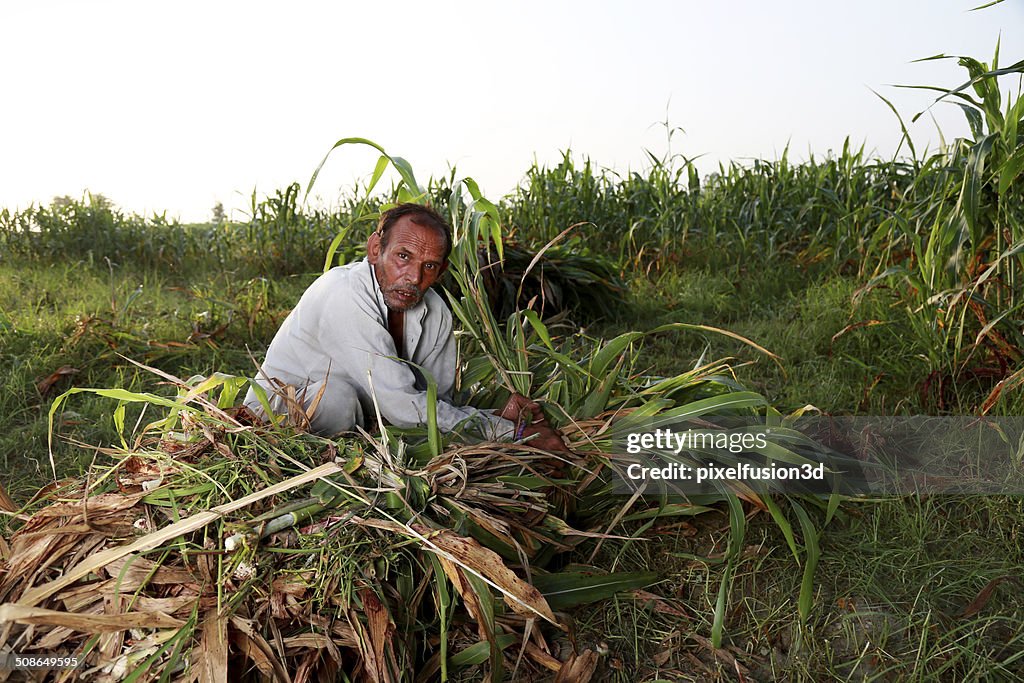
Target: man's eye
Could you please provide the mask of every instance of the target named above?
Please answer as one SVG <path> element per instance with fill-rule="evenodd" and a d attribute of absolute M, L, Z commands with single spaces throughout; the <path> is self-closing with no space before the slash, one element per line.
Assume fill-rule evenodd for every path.
<path fill-rule="evenodd" d="M 434 264 L 426 264 L 425 267 L 427 270 L 431 270 L 431 271 L 436 269 L 436 265 Z"/>
<path fill-rule="evenodd" d="M 408 255 L 404 253 L 401 253 L 397 256 L 402 260 L 408 260 Z"/>

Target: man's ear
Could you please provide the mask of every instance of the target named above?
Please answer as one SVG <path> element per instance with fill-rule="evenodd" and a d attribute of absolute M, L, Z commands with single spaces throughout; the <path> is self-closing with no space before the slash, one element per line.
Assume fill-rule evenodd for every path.
<path fill-rule="evenodd" d="M 367 248 L 367 258 L 371 265 L 376 265 L 378 262 L 380 254 L 382 249 L 381 245 L 380 234 L 375 231 L 370 236 L 367 241 L 366 250 Z"/>

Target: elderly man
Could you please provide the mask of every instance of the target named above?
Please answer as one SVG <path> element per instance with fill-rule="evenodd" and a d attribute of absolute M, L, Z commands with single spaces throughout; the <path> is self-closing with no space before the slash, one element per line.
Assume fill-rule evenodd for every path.
<path fill-rule="evenodd" d="M 452 331 L 452 315 L 438 294 L 430 289 L 447 268 L 452 245 L 451 229 L 433 209 L 415 204 L 403 204 L 382 213 L 376 231 L 368 238 L 366 260 L 329 270 L 307 289 L 272 341 L 256 381 L 267 390 L 274 412 L 287 412 L 281 389 L 290 384 L 307 410 L 316 401 L 310 427 L 315 433 L 332 434 L 370 424 L 377 410 L 386 422 L 403 428 L 427 423 L 426 372 L 437 382 L 437 424 L 442 431 L 471 428 L 490 438 L 530 438 L 530 443 L 549 450 L 565 450 L 563 440 L 547 425 L 537 404 L 516 393 L 499 414 L 450 404 L 456 367 L 456 346 Z M 244 403 L 257 414 L 264 412 L 251 388 Z"/>

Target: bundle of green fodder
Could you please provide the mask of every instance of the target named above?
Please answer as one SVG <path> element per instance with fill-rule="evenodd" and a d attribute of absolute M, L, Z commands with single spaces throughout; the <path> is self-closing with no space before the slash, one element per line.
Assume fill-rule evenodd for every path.
<path fill-rule="evenodd" d="M 564 242 L 545 245 L 534 242 L 504 241 L 501 259 L 485 250 L 478 254 L 482 265 L 483 282 L 491 309 L 498 318 L 505 318 L 517 310 L 529 307 L 530 301 L 546 320 L 563 312 L 580 317 L 584 322 L 600 318 L 614 317 L 626 303 L 626 286 L 613 259 L 590 251 L 583 239 L 577 236 Z"/>
<path fill-rule="evenodd" d="M 704 417 L 764 412 L 765 399 L 736 385 L 723 362 L 701 364 L 674 378 L 656 378 L 643 373 L 637 346 L 644 334 L 631 331 L 607 342 L 577 336 L 556 339 L 533 310 L 515 311 L 500 324 L 487 302 L 479 254 L 493 248 L 502 257 L 496 209 L 467 184 L 482 212 L 466 207 L 454 192 L 452 223 L 458 231 L 451 264 L 462 298 L 451 297 L 465 354 L 458 380 L 467 400 L 481 407 L 499 407 L 513 390 L 540 400 L 571 448 L 571 455 L 544 453 L 525 444 L 479 443 L 464 435 L 440 434 L 433 423 L 417 430 L 381 429 L 339 440 L 327 440 L 280 424 L 258 425 L 231 407 L 247 380 L 217 375 L 184 382 L 164 376 L 179 387 L 177 399 L 112 389 L 74 389 L 57 400 L 50 416 L 70 393 L 88 391 L 120 401 L 113 420 L 125 425 L 125 402 L 145 402 L 167 411 L 130 445 L 100 450 L 101 461 L 86 476 L 46 486 L 17 517 L 21 525 L 0 551 L 0 652 L 59 652 L 80 657 L 93 680 L 240 680 L 246 678 L 389 681 L 454 677 L 462 667 L 481 666 L 492 681 L 511 676 L 532 680 L 547 672 L 567 681 L 590 679 L 598 663 L 595 653 L 584 650 L 559 659 L 550 641 L 569 626 L 561 611 L 655 582 L 654 573 L 610 574 L 594 567 L 564 566 L 555 572 L 555 560 L 584 543 L 598 544 L 631 521 L 642 520 L 641 533 L 658 516 L 692 514 L 708 509 L 698 497 L 680 502 L 615 494 L 615 477 L 633 458 L 621 446 L 627 434 L 665 426 L 706 425 Z M 742 531 L 743 513 L 734 495 L 729 499 L 734 532 Z M 721 593 L 715 621 L 719 636 L 726 601 Z M 296 408 L 288 422 L 300 425 L 309 418 Z M 772 443 L 763 457 L 790 456 Z M 744 498 L 771 508 L 748 491 Z"/>
<path fill-rule="evenodd" d="M 394 430 L 333 441 L 283 426 L 253 424 L 245 412 L 217 407 L 232 402 L 244 380 L 220 376 L 181 383 L 178 400 L 111 390 L 99 392 L 124 400 L 145 400 L 171 408 L 130 447 L 100 450 L 107 463 L 94 466 L 86 476 L 47 485 L 22 512 L 0 568 L 0 651 L 75 654 L 93 680 L 118 680 L 138 670 L 144 678 L 239 680 L 248 673 L 293 680 L 333 680 L 343 674 L 354 680 L 386 681 L 443 675 L 469 665 L 484 665 L 494 679 L 509 667 L 528 679 L 547 669 L 569 680 L 587 680 L 598 662 L 591 651 L 558 660 L 549 644 L 551 636 L 566 628 L 558 611 L 656 581 L 655 574 L 605 574 L 593 569 L 545 572 L 552 558 L 604 533 L 623 502 L 608 497 L 609 434 L 617 424 L 652 410 L 641 400 L 562 428 L 574 452 L 555 456 L 524 444 L 441 442 L 420 430 Z"/>

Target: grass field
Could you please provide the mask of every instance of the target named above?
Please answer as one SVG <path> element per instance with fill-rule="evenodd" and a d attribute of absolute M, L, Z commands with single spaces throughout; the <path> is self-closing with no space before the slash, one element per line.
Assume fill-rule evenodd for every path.
<path fill-rule="evenodd" d="M 795 163 L 788 160 L 731 166 L 702 179 L 685 160 L 669 158 L 622 179 L 567 155 L 557 168 L 529 168 L 520 190 L 499 205 L 505 226 L 517 241 L 536 250 L 571 224 L 582 239 L 566 250 L 593 258 L 623 279 L 627 292 L 611 313 L 577 307 L 560 333 L 581 330 L 596 339 L 676 321 L 720 327 L 754 341 L 782 358 L 778 365 L 739 340 L 713 333 L 667 331 L 648 337 L 634 359 L 639 367 L 667 377 L 691 369 L 699 359 L 729 358 L 736 382 L 761 393 L 783 414 L 809 406 L 834 415 L 1021 415 L 1021 279 L 1024 274 L 1021 180 L 1022 148 L 1015 128 L 1024 110 L 1020 97 L 1000 107 L 989 65 L 969 64 L 981 110 L 974 137 L 928 159 L 882 163 L 848 147 L 838 157 Z M 726 512 L 658 521 L 640 540 L 605 543 L 593 563 L 622 570 L 657 569 L 665 579 L 649 592 L 620 597 L 574 614 L 580 640 L 602 650 L 601 676 L 608 680 L 1024 680 L 1024 509 L 1021 497 L 936 495 L 848 501 L 825 527 L 825 513 L 808 505 L 820 548 L 809 617 L 801 620 L 797 604 L 803 571 L 771 516 L 752 513 L 740 540 Z M 100 197 L 65 200 L 20 214 L 3 213 L 0 225 L 0 445 L 5 489 L 20 503 L 52 477 L 46 451 L 50 401 L 72 385 L 163 392 L 156 377 L 132 364 L 132 359 L 182 377 L 219 371 L 250 376 L 287 311 L 320 271 L 330 241 L 359 209 L 355 198 L 338 214 L 303 212 L 296 185 L 254 202 L 250 223 L 186 226 L 124 214 Z M 79 394 L 56 415 L 55 465 L 59 476 L 85 471 L 100 446 L 117 440 L 109 403 Z M 721 581 L 728 581 L 723 640 L 717 647 L 711 637 Z M 358 258 L 366 224 L 359 224 L 337 252 L 346 259 Z M 429 185 L 436 204 L 443 204 L 454 179 L 442 179 Z M 736 563 L 724 561 L 730 543 L 740 543 Z M 142 421 L 139 409 L 128 408 L 127 425 Z"/>
<path fill-rule="evenodd" d="M 653 591 L 661 598 L 647 602 L 619 599 L 577 616 L 581 637 L 607 644 L 606 674 L 616 680 L 653 680 L 682 670 L 700 679 L 736 679 L 740 670 L 759 680 L 778 678 L 892 680 L 1012 679 L 1021 675 L 1024 634 L 1019 586 L 998 579 L 1021 576 L 1024 515 L 1019 498 L 943 497 L 886 500 L 852 504 L 823 532 L 811 620 L 802 627 L 795 608 L 801 573 L 774 523 L 763 515 L 753 518 L 732 584 L 723 652 L 709 649 L 709 632 L 730 524 L 725 516 L 662 525 L 653 541 L 606 547 L 602 561 L 625 569 L 658 568 L 667 579 Z M 48 477 L 46 412 L 54 395 L 72 385 L 158 390 L 156 379 L 127 361 L 132 358 L 183 377 L 214 371 L 249 374 L 281 320 L 316 271 L 265 280 L 209 267 L 181 274 L 129 264 L 98 264 L 92 262 L 5 260 L 0 266 L 3 378 L 0 445 L 9 493 L 22 502 Z M 696 253 L 674 264 L 661 263 L 629 280 L 630 300 L 615 319 L 580 321 L 592 336 L 606 336 L 676 320 L 720 326 L 751 338 L 783 358 L 781 369 L 742 344 L 714 334 L 666 333 L 650 339 L 640 353 L 641 363 L 664 375 L 690 368 L 698 357 L 734 356 L 737 380 L 765 394 L 783 413 L 810 404 L 835 414 L 930 414 L 938 407 L 920 388 L 928 370 L 891 314 L 892 294 L 878 290 L 855 306 L 852 297 L 863 282 L 854 274 L 749 256 L 727 265 Z M 78 472 L 94 458 L 94 451 L 73 444 L 105 444 L 115 440 L 109 404 L 82 396 L 71 399 L 58 419 L 57 463 L 61 474 Z M 973 410 L 990 388 L 965 388 L 952 412 Z M 832 339 L 852 322 L 884 318 L 888 323 Z M 41 393 L 36 384 L 65 366 L 75 370 Z M 994 580 L 988 601 L 975 614 L 962 615 Z M 996 408 L 1007 415 L 1019 409 L 1019 398 L 1010 393 Z"/>

